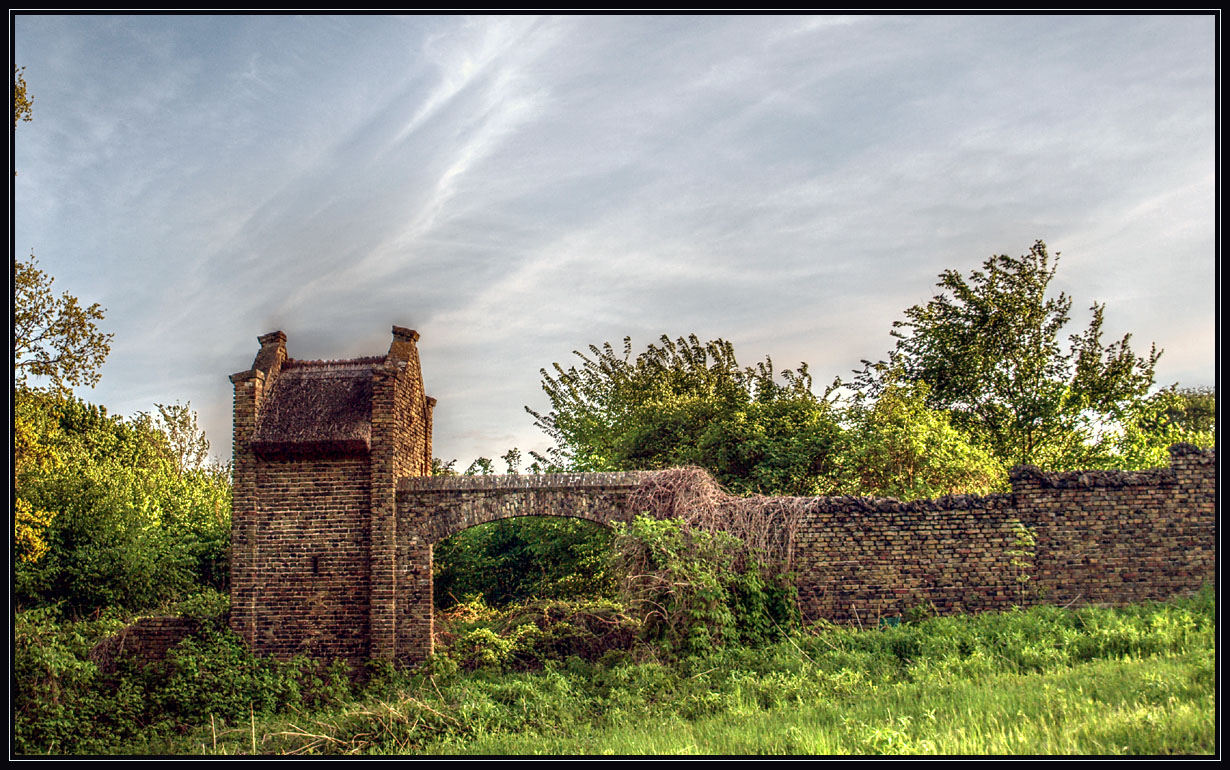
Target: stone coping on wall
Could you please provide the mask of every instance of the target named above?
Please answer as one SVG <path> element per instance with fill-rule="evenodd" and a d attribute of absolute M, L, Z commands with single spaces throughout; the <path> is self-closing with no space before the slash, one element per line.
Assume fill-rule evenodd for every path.
<path fill-rule="evenodd" d="M 907 502 L 892 498 L 833 496 L 802 498 L 809 501 L 808 510 L 815 513 L 860 512 L 904 513 L 966 511 L 980 509 L 992 510 L 1013 506 L 1012 494 L 999 493 L 984 496 L 968 495 L 951 495 L 933 499 L 921 499 Z M 737 502 L 743 498 L 733 498 Z M 774 500 L 784 498 L 768 498 Z"/>
<path fill-rule="evenodd" d="M 1049 488 L 1061 489 L 1091 487 L 1116 488 L 1138 486 L 1160 486 L 1175 483 L 1175 476 L 1172 468 L 1157 468 L 1141 471 L 1104 471 L 1092 470 L 1057 472 L 1043 471 L 1035 466 L 1019 466 L 1010 471 L 1010 479 L 1013 484 L 1032 484 Z"/>
<path fill-rule="evenodd" d="M 411 477 L 398 479 L 397 491 L 402 492 L 457 491 L 499 491 L 506 490 L 511 491 L 545 489 L 572 489 L 614 487 L 634 487 L 658 472 L 654 471 L 627 471 L 623 472 L 602 472 L 510 475 Z"/>
<path fill-rule="evenodd" d="M 1116 488 L 1139 486 L 1165 486 L 1174 484 L 1177 480 L 1175 472 L 1176 465 L 1180 463 L 1186 466 L 1216 464 L 1216 446 L 1205 450 L 1186 442 L 1170 446 L 1171 466 L 1137 471 L 1107 470 L 1044 471 L 1033 465 L 1018 466 L 1012 469 L 1009 474 L 1012 484 L 1030 485 L 1056 489 L 1070 489 L 1086 487 Z"/>

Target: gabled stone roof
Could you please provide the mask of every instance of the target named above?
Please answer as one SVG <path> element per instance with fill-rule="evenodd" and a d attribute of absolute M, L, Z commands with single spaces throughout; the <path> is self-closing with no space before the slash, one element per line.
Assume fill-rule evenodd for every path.
<path fill-rule="evenodd" d="M 335 361 L 284 361 L 271 393 L 262 402 L 252 443 L 252 450 L 263 456 L 295 456 L 342 452 L 369 453 L 371 444 L 373 369 L 385 361 L 382 356 Z"/>

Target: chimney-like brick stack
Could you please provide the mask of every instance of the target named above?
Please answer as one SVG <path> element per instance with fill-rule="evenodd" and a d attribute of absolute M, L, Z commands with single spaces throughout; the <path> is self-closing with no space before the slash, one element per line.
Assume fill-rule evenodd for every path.
<path fill-rule="evenodd" d="M 230 567 L 231 604 L 230 621 L 233 629 L 250 642 L 255 638 L 257 623 L 256 611 L 257 589 L 255 575 L 257 538 L 254 530 L 257 495 L 256 461 L 248 445 L 255 431 L 258 410 L 267 388 L 277 377 L 286 358 L 286 334 L 279 331 L 258 337 L 261 347 L 250 370 L 231 375 L 230 379 L 234 386 L 232 528 Z"/>

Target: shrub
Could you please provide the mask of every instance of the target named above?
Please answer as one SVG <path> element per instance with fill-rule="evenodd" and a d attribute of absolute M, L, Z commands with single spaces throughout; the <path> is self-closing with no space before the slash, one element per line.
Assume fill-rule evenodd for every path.
<path fill-rule="evenodd" d="M 797 628 L 799 621 L 795 592 L 788 575 L 769 572 L 754 553 L 749 553 L 741 541 L 724 532 L 687 529 L 679 520 L 657 520 L 639 516 L 629 526 L 618 529 L 618 550 L 624 578 L 623 593 L 630 607 L 644 618 L 644 638 L 662 645 L 669 652 L 683 656 L 702 654 L 731 643 L 757 645 L 782 638 L 788 630 Z"/>

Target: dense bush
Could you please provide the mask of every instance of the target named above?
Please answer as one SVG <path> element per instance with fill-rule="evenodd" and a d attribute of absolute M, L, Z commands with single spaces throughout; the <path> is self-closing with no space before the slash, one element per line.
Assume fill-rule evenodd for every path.
<path fill-rule="evenodd" d="M 757 645 L 780 639 L 798 625 L 796 593 L 789 575 L 769 570 L 743 543 L 725 532 L 690 529 L 678 520 L 659 520 L 638 516 L 629 526 L 618 528 L 617 552 L 624 578 L 622 593 L 632 610 L 644 618 L 645 636 L 671 653 L 683 656 L 701 654 L 728 644 Z"/>
<path fill-rule="evenodd" d="M 138 610 L 186 596 L 205 588 L 225 589 L 230 522 L 230 480 L 227 468 L 186 465 L 173 453 L 165 426 L 144 415 L 128 420 L 108 415 L 104 409 L 76 399 L 33 391 L 18 392 L 15 405 L 21 427 L 15 480 L 20 503 L 42 515 L 18 523 L 14 594 L 19 608 L 59 603 L 63 611 L 83 616 L 105 607 Z"/>
<path fill-rule="evenodd" d="M 253 656 L 243 641 L 226 626 L 226 597 L 215 592 L 206 592 L 165 608 L 165 612 L 197 618 L 201 629 L 172 649 L 166 660 L 143 665 L 127 657 L 113 658 L 105 672 L 98 663 L 114 650 L 99 643 L 122 630 L 127 621 L 112 610 L 96 620 L 66 620 L 54 606 L 17 612 L 14 625 L 14 746 L 17 753 L 103 753 L 127 744 L 139 753 L 143 742 L 178 732 L 188 725 L 211 724 L 224 727 L 289 709 L 336 707 L 353 695 L 349 666 L 339 660 L 327 665 L 301 658 L 283 662 Z"/>
<path fill-rule="evenodd" d="M 561 662 L 572 658 L 593 661 L 628 652 L 641 643 L 642 621 L 630 615 L 622 604 L 608 600 L 534 600 L 495 611 L 478 599 L 471 602 L 457 605 L 440 615 L 437 627 L 437 640 L 442 650 L 440 657 L 465 670 L 485 668 L 501 670 L 540 670 L 550 662 Z M 448 663 L 437 660 L 434 665 L 451 669 Z"/>

